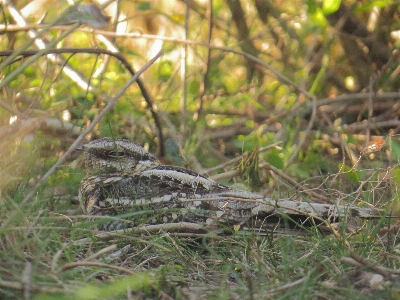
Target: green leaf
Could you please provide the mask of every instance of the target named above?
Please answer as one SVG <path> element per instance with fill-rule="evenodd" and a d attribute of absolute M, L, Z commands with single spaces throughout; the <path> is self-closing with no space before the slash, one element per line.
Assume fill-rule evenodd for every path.
<path fill-rule="evenodd" d="M 29 78 L 34 78 L 36 76 L 35 72 L 35 68 L 32 66 L 28 66 L 24 71 L 24 75 Z"/>
<path fill-rule="evenodd" d="M 327 15 L 331 14 L 335 12 L 339 9 L 341 2 L 341 0 L 325 0 L 323 1 L 322 10 L 325 15 Z"/>
<path fill-rule="evenodd" d="M 284 161 L 281 155 L 281 151 L 280 151 L 276 149 L 273 149 L 269 150 L 267 155 L 265 155 L 265 160 L 273 166 L 279 169 L 283 169 L 284 165 Z"/>
<path fill-rule="evenodd" d="M 168 138 L 166 141 L 166 149 L 167 153 L 174 162 L 179 164 L 183 164 L 184 162 L 180 154 L 180 149 L 179 147 L 172 138 Z"/>
<path fill-rule="evenodd" d="M 311 15 L 311 19 L 318 25 L 322 28 L 328 27 L 327 26 L 327 21 L 324 14 L 320 8 L 317 8 L 313 14 Z"/>
<path fill-rule="evenodd" d="M 172 62 L 168 60 L 169 61 L 162 61 L 159 65 L 159 77 L 163 82 L 167 82 L 169 79 L 173 71 L 173 66 Z"/>
<path fill-rule="evenodd" d="M 152 3 L 149 1 L 143 1 L 139 2 L 136 6 L 136 9 L 142 11 L 148 10 L 152 9 Z"/>
<path fill-rule="evenodd" d="M 148 288 L 151 284 L 155 285 L 156 283 L 154 277 L 151 273 L 147 272 L 139 273 L 124 278 L 120 278 L 114 281 L 107 284 L 99 285 L 101 284 L 88 284 L 81 288 L 77 290 L 75 299 L 108 299 L 113 298 L 124 295 L 128 289 L 134 291 L 145 288 Z"/>
<path fill-rule="evenodd" d="M 360 183 L 360 176 L 358 172 L 356 171 L 351 171 L 352 168 L 350 166 L 344 165 L 341 162 L 338 166 L 339 170 L 343 171 L 342 172 L 342 175 L 346 178 L 358 184 Z"/>
<path fill-rule="evenodd" d="M 391 144 L 391 148 L 397 160 L 400 161 L 400 144 L 396 141 L 392 139 Z"/>
<path fill-rule="evenodd" d="M 309 0 L 305 3 L 307 3 L 307 12 L 310 14 L 314 14 L 318 8 L 317 4 L 315 0 Z"/>
<path fill-rule="evenodd" d="M 368 12 L 374 7 L 381 8 L 385 8 L 393 3 L 393 1 L 391 0 L 384 0 L 382 1 L 374 1 L 365 3 L 354 9 L 354 13 L 359 13 Z"/>
<path fill-rule="evenodd" d="M 400 190 L 400 166 L 398 166 L 394 167 L 391 171 L 391 177 L 393 182 L 397 188 L 398 189 Z"/>
<path fill-rule="evenodd" d="M 195 79 L 191 81 L 188 86 L 188 93 L 189 93 L 193 95 L 197 95 L 199 92 L 200 84 L 198 80 L 196 79 Z"/>

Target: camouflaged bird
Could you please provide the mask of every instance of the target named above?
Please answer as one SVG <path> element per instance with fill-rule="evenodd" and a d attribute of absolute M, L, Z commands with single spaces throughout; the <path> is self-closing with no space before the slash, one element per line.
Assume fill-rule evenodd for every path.
<path fill-rule="evenodd" d="M 130 219 L 135 222 L 134 215 L 141 215 L 140 211 L 149 209 L 155 213 L 147 219 L 147 224 L 179 222 L 201 222 L 210 226 L 222 223 L 233 225 L 243 224 L 250 217 L 261 213 L 269 213 L 275 209 L 271 205 L 242 201 L 240 199 L 258 199 L 262 196 L 230 188 L 185 168 L 163 165 L 152 155 L 137 144 L 125 139 L 102 138 L 88 143 L 81 148 L 84 152 L 82 159 L 88 174 L 82 181 L 79 192 L 79 198 L 84 212 L 92 215 L 113 216 L 132 213 Z M 124 228 L 123 222 L 115 221 L 99 226 L 100 229 L 111 230 Z"/>
<path fill-rule="evenodd" d="M 108 221 L 98 226 L 100 230 L 114 230 L 141 225 L 152 224 L 187 222 L 202 224 L 209 228 L 233 228 L 238 225 L 252 225 L 255 221 L 263 223 L 265 218 L 274 214 L 289 214 L 314 215 L 325 218 L 350 215 L 364 217 L 375 217 L 380 215 L 376 210 L 365 208 L 365 209 L 316 203 L 300 202 L 289 200 L 275 200 L 256 194 L 231 188 L 184 168 L 173 166 L 162 165 L 160 161 L 137 144 L 125 139 L 102 138 L 93 141 L 78 149 L 84 152 L 81 157 L 88 174 L 81 182 L 79 193 L 79 198 L 84 212 L 91 215 L 116 217 L 114 221 Z"/>

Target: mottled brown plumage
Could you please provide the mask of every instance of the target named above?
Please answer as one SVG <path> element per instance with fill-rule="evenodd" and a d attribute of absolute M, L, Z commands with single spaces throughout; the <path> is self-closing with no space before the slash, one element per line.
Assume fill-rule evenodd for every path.
<path fill-rule="evenodd" d="M 94 215 L 118 215 L 132 213 L 131 220 L 135 221 L 134 213 L 149 209 L 154 212 L 149 223 L 186 221 L 191 222 L 204 222 L 212 226 L 221 222 L 230 225 L 238 225 L 261 212 L 268 213 L 275 209 L 270 205 L 244 201 L 240 199 L 262 199 L 262 196 L 230 188 L 187 169 L 179 167 L 162 165 L 155 157 L 136 144 L 124 139 L 117 139 L 103 138 L 92 142 L 84 146 L 81 150 L 85 151 L 82 158 L 89 174 L 81 182 L 79 197 L 85 212 Z M 104 229 L 120 228 L 123 224 L 114 222 L 102 227 Z M 162 216 L 158 222 L 154 217 Z"/>
<path fill-rule="evenodd" d="M 232 229 L 236 225 L 246 225 L 253 228 L 265 227 L 265 218 L 274 215 L 296 215 L 334 220 L 340 217 L 352 217 L 373 218 L 380 217 L 383 211 L 372 208 L 367 208 L 293 201 L 289 200 L 275 200 L 256 194 L 238 190 L 225 186 L 185 168 L 163 165 L 152 155 L 137 144 L 125 139 L 102 138 L 88 143 L 81 148 L 84 152 L 81 158 L 86 168 L 88 174 L 81 182 L 79 193 L 80 202 L 85 213 L 96 216 L 109 216 L 117 220 L 104 222 L 98 229 L 112 230 L 141 225 L 182 222 L 201 223 L 207 228 L 217 228 Z"/>
<path fill-rule="evenodd" d="M 95 173 L 104 174 L 115 172 L 133 174 L 135 174 L 143 170 L 152 168 L 161 164 L 152 154 L 150 154 L 139 145 L 128 140 L 123 139 L 102 138 L 91 142 L 78 149 L 84 152 L 81 158 L 83 161 L 87 172 L 91 174 Z"/>

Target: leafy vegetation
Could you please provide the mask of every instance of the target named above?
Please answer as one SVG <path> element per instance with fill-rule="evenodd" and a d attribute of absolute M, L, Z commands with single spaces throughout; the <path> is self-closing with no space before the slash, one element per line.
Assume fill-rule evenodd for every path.
<path fill-rule="evenodd" d="M 0 299 L 383 299 L 400 299 L 398 225 L 400 176 L 398 162 L 400 156 L 399 127 L 398 4 L 390 1 L 289 1 L 274 3 L 266 1 L 111 1 L 101 7 L 98 3 L 69 5 L 66 1 L 4 1 L 1 5 L 0 101 Z M 317 224 L 308 220 L 280 221 L 279 230 L 260 233 L 232 227 L 232 235 L 175 232 L 164 229 L 146 232 L 132 231 L 99 234 L 94 226 L 103 220 L 90 221 L 82 214 L 77 197 L 78 186 L 85 173 L 73 163 L 77 155 L 70 146 L 79 139 L 83 142 L 103 136 L 124 137 L 141 144 L 167 164 L 181 165 L 217 178 L 222 183 L 242 189 L 257 190 L 277 199 L 290 198 L 305 201 L 380 208 L 389 216 L 374 220 L 352 218 Z M 134 74 L 162 50 L 164 54 L 140 74 L 140 81 L 122 90 Z"/>

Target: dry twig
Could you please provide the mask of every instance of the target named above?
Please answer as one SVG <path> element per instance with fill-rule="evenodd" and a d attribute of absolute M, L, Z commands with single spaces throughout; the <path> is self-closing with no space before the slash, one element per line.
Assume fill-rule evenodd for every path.
<path fill-rule="evenodd" d="M 133 82 L 135 82 L 140 75 L 142 73 L 150 67 L 163 53 L 161 50 L 157 55 L 138 71 L 121 89 L 110 101 L 107 105 L 99 114 L 81 134 L 70 147 L 63 155 L 40 179 L 37 183 L 21 202 L 19 206 L 22 206 L 28 202 L 34 195 L 38 189 L 40 185 L 46 181 L 55 171 L 59 165 L 61 165 L 76 148 L 87 134 L 92 130 L 95 126 L 112 108 L 116 104 L 118 100 L 125 92 Z M 2 225 L 2 228 L 6 228 L 15 216 L 15 213 L 12 213 L 7 220 L 6 219 Z"/>

